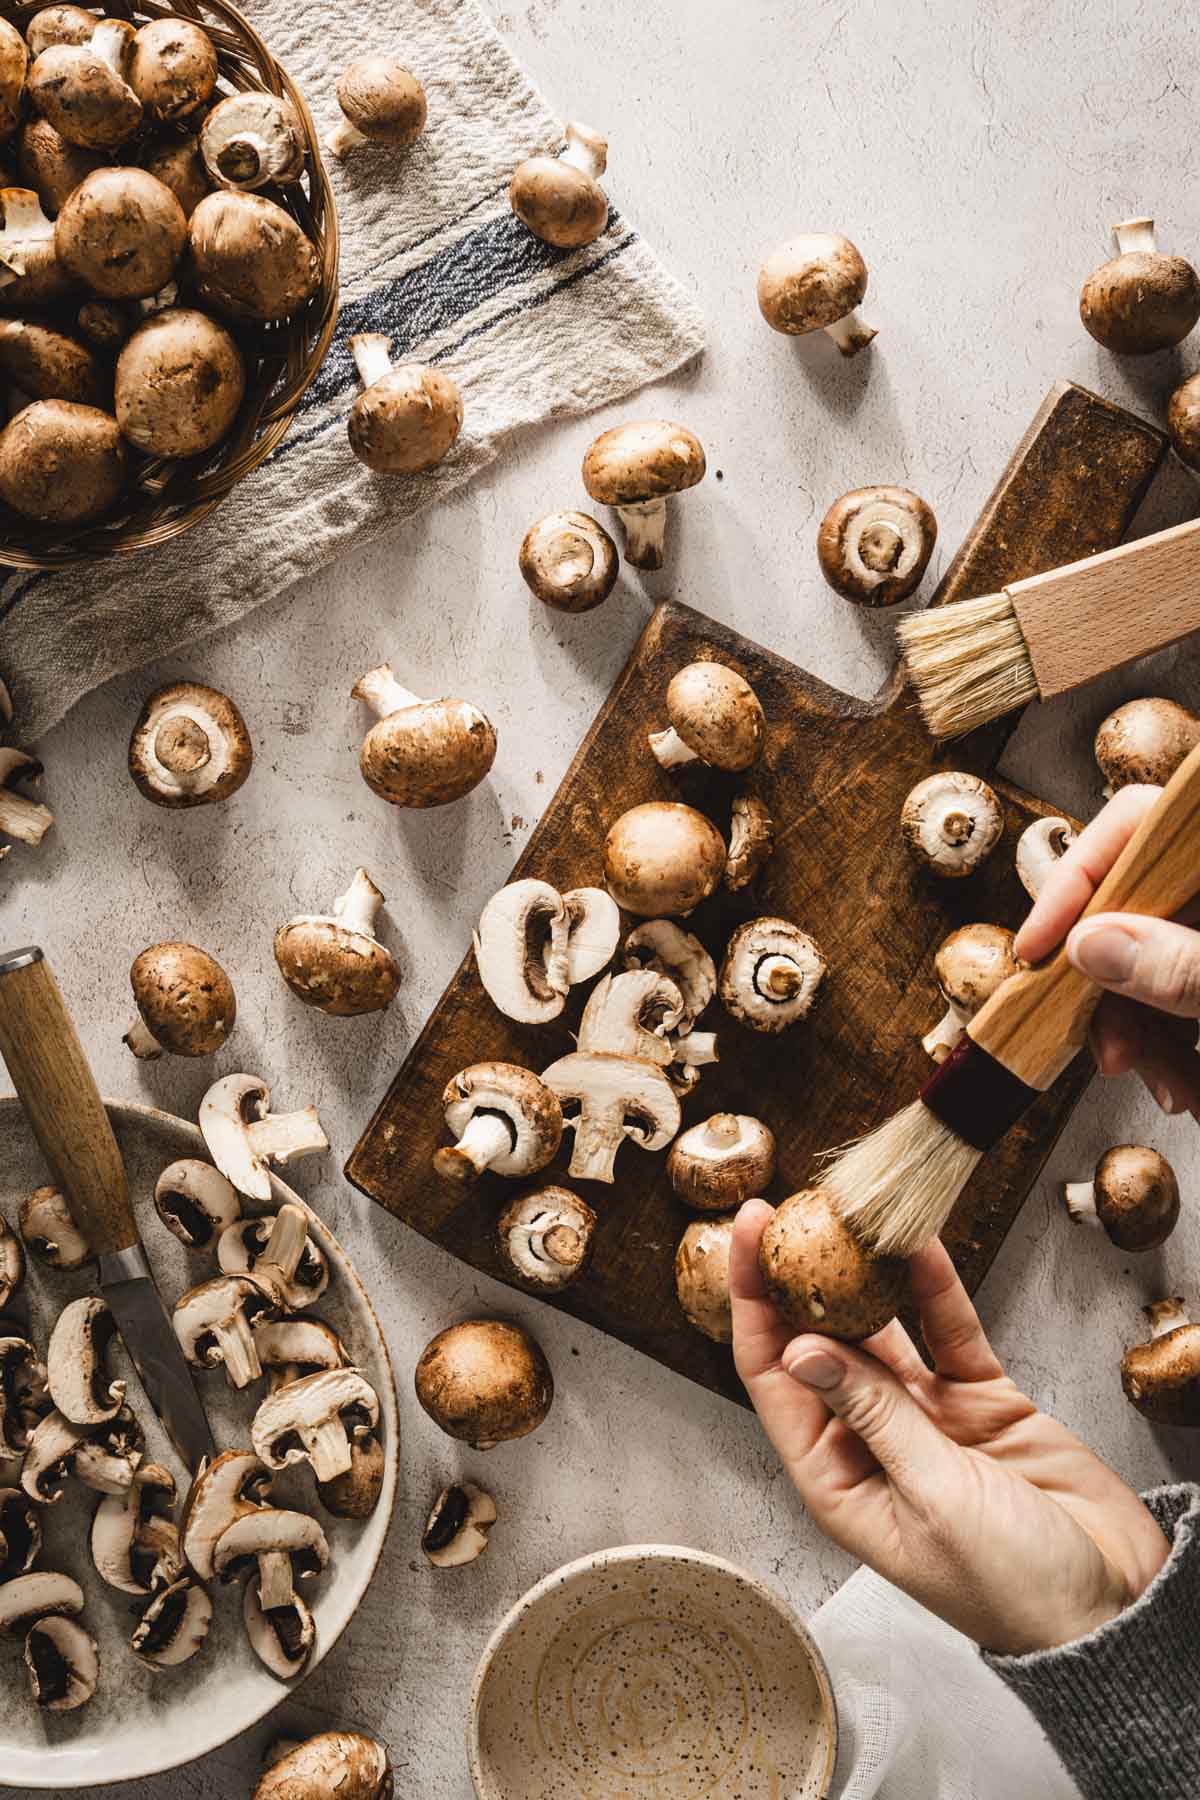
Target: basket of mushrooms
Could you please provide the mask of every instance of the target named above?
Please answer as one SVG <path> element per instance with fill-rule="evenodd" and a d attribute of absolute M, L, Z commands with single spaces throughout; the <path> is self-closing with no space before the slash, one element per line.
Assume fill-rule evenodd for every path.
<path fill-rule="evenodd" d="M 226 0 L 179 0 L 175 8 L 117 3 L 104 14 L 72 5 L 0 5 L 0 375 L 7 391 L 0 445 L 0 564 L 39 570 L 161 543 L 201 520 L 277 446 L 328 348 L 338 309 L 338 232 L 332 197 L 306 103 L 253 29 Z"/>

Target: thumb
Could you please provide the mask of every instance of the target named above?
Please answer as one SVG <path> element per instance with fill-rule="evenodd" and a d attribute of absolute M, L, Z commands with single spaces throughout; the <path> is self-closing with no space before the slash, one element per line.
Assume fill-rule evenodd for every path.
<path fill-rule="evenodd" d="M 1200 1018 L 1200 932 L 1176 923 L 1132 914 L 1101 914 L 1074 927 L 1065 944 L 1070 962 L 1084 975 L 1106 989 L 1166 1013 L 1188 1018 Z"/>
<path fill-rule="evenodd" d="M 793 1380 L 817 1393 L 826 1406 L 864 1443 L 895 1486 L 908 1494 L 940 1492 L 955 1449 L 892 1371 L 870 1355 L 841 1342 L 816 1336 L 794 1339 L 782 1356 L 785 1370 Z"/>

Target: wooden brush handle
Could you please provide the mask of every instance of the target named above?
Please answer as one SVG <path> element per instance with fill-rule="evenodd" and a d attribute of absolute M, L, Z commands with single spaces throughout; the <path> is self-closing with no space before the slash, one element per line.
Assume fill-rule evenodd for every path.
<path fill-rule="evenodd" d="M 138 1242 L 138 1232 L 128 1195 L 126 1172 L 111 1126 L 59 988 L 40 950 L 30 949 L 0 959 L 0 1051 L 40 1147 L 77 1226 L 98 1256 L 127 1248 Z"/>
<path fill-rule="evenodd" d="M 1194 520 L 1137 541 L 1015 583 L 1005 589 L 1022 631 L 1042 700 L 1073 688 L 1200 630 L 1200 520 Z"/>
<path fill-rule="evenodd" d="M 1006 981 L 968 1027 L 968 1036 L 1028 1086 L 1040 1090 L 1048 1087 L 1084 1043 L 1101 990 L 1069 964 L 1064 946 L 1047 961 Z M 1124 912 L 1169 919 L 1200 891 L 1200 749 L 1191 752 L 1139 825 L 1081 916 L 1085 918 L 1104 912 Z"/>

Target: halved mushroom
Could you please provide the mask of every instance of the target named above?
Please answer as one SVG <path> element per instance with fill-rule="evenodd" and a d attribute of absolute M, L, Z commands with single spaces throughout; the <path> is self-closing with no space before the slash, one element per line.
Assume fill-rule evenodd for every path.
<path fill-rule="evenodd" d="M 766 916 L 742 923 L 730 937 L 719 975 L 720 1000 L 732 1017 L 760 1032 L 778 1032 L 809 1015 L 826 972 L 827 963 L 814 938 L 787 919 Z"/>
<path fill-rule="evenodd" d="M 688 805 L 666 802 L 647 802 L 629 809 L 616 820 L 607 833 L 603 852 L 606 884 L 615 901 L 626 910 L 640 916 L 686 915 L 711 894 L 721 880 L 726 858 L 726 846 L 718 830 L 704 815 Z"/>
<path fill-rule="evenodd" d="M 35 58 L 53 44 L 89 44 L 98 22 L 96 14 L 74 4 L 56 4 L 41 9 L 32 16 L 24 28 L 30 55 Z"/>
<path fill-rule="evenodd" d="M 83 1266 L 93 1255 L 90 1245 L 75 1223 L 64 1196 L 50 1185 L 35 1190 L 20 1203 L 19 1226 L 25 1245 L 40 1262 L 59 1270 L 73 1270 Z"/>
<path fill-rule="evenodd" d="M 183 1158 L 174 1162 L 162 1171 L 155 1185 L 154 1198 L 156 1209 L 164 1224 L 189 1250 L 208 1251 L 214 1249 L 221 1233 L 241 1217 L 241 1203 L 234 1185 L 216 1168 L 195 1158 Z"/>
<path fill-rule="evenodd" d="M 679 1128 L 681 1117 L 679 1101 L 662 1068 L 648 1062 L 614 1055 L 575 1052 L 557 1061 L 542 1073 L 542 1082 L 561 1101 L 578 1108 L 563 1120 L 565 1127 L 575 1133 L 569 1172 L 573 1177 L 610 1183 L 614 1180 L 615 1156 L 626 1138 L 645 1151 L 658 1151 L 671 1142 Z"/>
<path fill-rule="evenodd" d="M 207 195 L 195 208 L 188 223 L 191 267 L 199 296 L 221 312 L 234 317 L 268 323 L 292 317 L 308 303 L 319 285 L 321 272 L 317 249 L 288 211 L 260 194 L 223 190 Z"/>
<path fill-rule="evenodd" d="M 434 468 L 445 458 L 458 437 L 463 421 L 463 401 L 459 388 L 450 375 L 441 369 L 411 363 L 392 365 L 389 335 L 363 332 L 350 338 L 350 346 L 363 390 L 356 398 L 348 419 L 349 442 L 354 455 L 376 474 L 421 473 Z"/>
<path fill-rule="evenodd" d="M 961 771 L 939 770 L 914 785 L 903 803 L 900 822 L 903 838 L 922 865 L 935 876 L 952 879 L 963 878 L 976 870 L 994 850 L 1004 831 L 1004 815 L 997 795 L 983 779 Z"/>
<path fill-rule="evenodd" d="M 359 679 L 351 695 L 369 704 L 378 718 L 364 739 L 360 754 L 360 771 L 371 790 L 393 805 L 423 808 L 451 803 L 471 791 L 490 771 L 496 755 L 496 732 L 487 717 L 468 701 L 453 699 L 423 701 L 400 685 L 387 662 Z"/>
<path fill-rule="evenodd" d="M 227 329 L 198 310 L 168 305 L 140 323 L 122 347 L 116 369 L 114 411 L 125 437 L 147 455 L 170 458 L 195 457 L 209 452 L 232 432 L 245 394 L 246 378 L 242 353 Z"/>
<path fill-rule="evenodd" d="M 176 1667 L 187 1661 L 199 1651 L 208 1636 L 213 1614 L 212 1601 L 204 1587 L 189 1576 L 185 1575 L 156 1594 L 142 1611 L 130 1641 L 130 1648 L 142 1661 L 157 1667 Z"/>
<path fill-rule="evenodd" d="M 232 94 L 215 105 L 205 118 L 199 141 L 202 160 L 213 182 L 220 188 L 250 191 L 270 184 L 286 185 L 299 181 L 305 172 L 307 144 L 299 116 L 287 98 L 264 91 L 248 90 Z"/>
<path fill-rule="evenodd" d="M 22 1466 L 21 1489 L 39 1504 L 55 1504 L 61 1497 L 68 1477 L 73 1476 L 95 1491 L 105 1494 L 126 1494 L 142 1461 L 143 1433 L 130 1409 L 123 1406 L 114 1418 L 97 1426 L 75 1426 L 55 1409 L 39 1420 L 31 1435 Z"/>
<path fill-rule="evenodd" d="M 718 973 L 712 958 L 698 938 L 684 930 L 670 918 L 650 919 L 634 929 L 625 939 L 624 956 L 626 970 L 649 969 L 669 977 L 679 991 L 685 1007 L 678 1028 L 687 1032 L 715 997 Z"/>
<path fill-rule="evenodd" d="M 96 1296 L 85 1296 L 70 1303 L 59 1316 L 51 1334 L 46 1361 L 49 1392 L 56 1408 L 73 1424 L 88 1426 L 104 1423 L 116 1416 L 125 1400 L 126 1384 L 120 1380 L 107 1384 L 104 1366 L 105 1353 L 116 1332 L 116 1323 L 106 1300 Z"/>
<path fill-rule="evenodd" d="M 608 199 L 598 182 L 607 165 L 607 140 L 588 126 L 573 122 L 564 127 L 565 149 L 555 157 L 541 153 L 519 164 L 510 181 L 509 198 L 513 212 L 534 235 L 557 248 L 576 249 L 594 242 L 604 230 L 609 215 Z"/>
<path fill-rule="evenodd" d="M 270 1164 L 286 1165 L 296 1158 L 329 1150 L 329 1145 L 314 1106 L 283 1114 L 270 1113 L 270 1089 L 260 1078 L 246 1074 L 231 1074 L 220 1079 L 206 1092 L 200 1104 L 198 1124 L 215 1165 L 243 1195 L 269 1203 L 272 1198 Z"/>
<path fill-rule="evenodd" d="M 550 883 L 529 877 L 509 884 L 487 901 L 472 940 L 480 980 L 495 1006 L 509 1018 L 532 1024 L 548 1022 L 562 1012 L 570 985 L 568 955 L 569 918 L 563 897 Z"/>
<path fill-rule="evenodd" d="M 1200 1325 L 1190 1323 L 1183 1299 L 1177 1296 L 1154 1303 L 1143 1309 L 1151 1327 L 1150 1341 L 1127 1349 L 1121 1364 L 1122 1387 L 1127 1399 L 1147 1418 L 1158 1423 L 1181 1427 L 1200 1427 Z M 0 1606 L 7 1590 L 0 1588 Z"/>
<path fill-rule="evenodd" d="M 230 1225 L 221 1235 L 216 1249 L 221 1270 L 229 1274 L 250 1273 L 291 1311 L 300 1311 L 315 1303 L 329 1286 L 329 1267 L 324 1253 L 308 1233 L 309 1217 L 304 1208 L 293 1202 L 285 1202 L 275 1215 L 241 1220 Z"/>
<path fill-rule="evenodd" d="M 351 1462 L 349 1468 L 328 1480 L 316 1482 L 318 1498 L 325 1509 L 336 1516 L 360 1520 L 369 1517 L 378 1503 L 386 1474 L 386 1454 L 377 1434 L 369 1433 L 351 1438 L 350 1449 Z"/>
<path fill-rule="evenodd" d="M 37 1705 L 47 1711 L 64 1712 L 76 1710 L 92 1699 L 98 1683 L 99 1669 L 98 1645 L 92 1635 L 73 1618 L 50 1616 L 36 1620 L 28 1629 L 23 1655 L 27 1670 L 31 1695 Z"/>
<path fill-rule="evenodd" d="M 1068 820 L 1056 816 L 1035 819 L 1021 834 L 1016 845 L 1015 862 L 1017 875 L 1027 892 L 1035 899 L 1057 863 L 1075 841 L 1076 833 Z"/>
<path fill-rule="evenodd" d="M 592 991 L 582 1015 L 577 1041 L 579 1051 L 635 1059 L 664 1068 L 674 1060 L 674 1047 L 668 1034 L 679 1028 L 686 1012 L 680 988 L 667 976 L 647 967 L 604 977 Z"/>
<path fill-rule="evenodd" d="M 736 671 L 714 661 L 697 661 L 678 670 L 668 686 L 666 700 L 669 728 L 649 734 L 650 749 L 662 767 L 672 769 L 698 762 L 727 772 L 742 772 L 758 759 L 762 749 L 765 725 L 762 707 L 751 685 Z"/>
<path fill-rule="evenodd" d="M 1091 1181 L 1064 1184 L 1064 1200 L 1071 1220 L 1101 1227 L 1113 1243 L 1124 1251 L 1141 1252 L 1160 1247 L 1174 1231 L 1180 1212 L 1179 1186 L 1170 1164 L 1156 1149 L 1138 1145 L 1118 1145 L 1107 1150 L 1100 1158 Z"/>
<path fill-rule="evenodd" d="M 1187 336 L 1200 316 L 1200 275 L 1183 257 L 1166 255 L 1157 249 L 1153 219 L 1141 216 L 1118 223 L 1112 228 L 1119 255 L 1094 270 L 1084 283 L 1080 297 L 1080 317 L 1088 333 L 1111 352 L 1140 355 L 1174 346 Z"/>
<path fill-rule="evenodd" d="M 103 1497 L 93 1517 L 90 1542 L 93 1563 L 100 1577 L 109 1585 L 127 1593 L 147 1596 L 173 1584 L 183 1572 L 184 1561 L 179 1532 L 173 1518 L 177 1484 L 168 1470 L 151 1462 L 136 1469 L 126 1494 Z"/>
<path fill-rule="evenodd" d="M 804 234 L 783 244 L 768 257 L 759 271 L 756 296 L 762 316 L 774 330 L 789 335 L 804 335 L 822 329 L 828 333 L 843 356 L 853 356 L 867 347 L 878 333 L 862 321 L 856 310 L 867 290 L 868 270 L 857 247 L 841 234 Z"/>
<path fill-rule="evenodd" d="M 749 1197 L 761 1196 L 774 1178 L 776 1163 L 775 1136 L 765 1124 L 750 1115 L 719 1113 L 683 1132 L 674 1142 L 667 1160 L 667 1172 L 675 1194 L 691 1207 L 711 1214 L 739 1207 Z"/>
<path fill-rule="evenodd" d="M 95 352 L 59 330 L 22 318 L 0 320 L 0 373 L 31 399 L 59 398 L 83 404 L 102 405 L 112 384 Z"/>
<path fill-rule="evenodd" d="M 217 690 L 196 682 L 175 682 L 155 691 L 145 702 L 129 743 L 129 771 L 140 792 L 155 804 L 170 808 L 187 808 L 225 800 L 239 789 L 250 773 L 254 754 L 245 721 L 234 703 Z"/>
<path fill-rule="evenodd" d="M 22 182 L 37 194 L 44 214 L 51 218 L 55 217 L 71 194 L 90 173 L 105 164 L 104 152 L 72 144 L 45 118 L 33 117 L 23 125 L 18 141 L 18 167 Z M 52 231 L 48 236 L 52 244 Z"/>
<path fill-rule="evenodd" d="M 136 957 L 130 970 L 130 981 L 139 1016 L 122 1039 L 135 1056 L 142 1060 L 155 1059 L 164 1053 L 190 1058 L 213 1054 L 223 1048 L 236 1020 L 236 999 L 230 979 L 216 959 L 194 945 L 181 942 L 165 942 L 149 946 Z"/>
<path fill-rule="evenodd" d="M 104 410 L 52 398 L 33 402 L 14 415 L 0 437 L 0 499 L 23 516 L 50 523 L 82 523 L 98 517 L 114 505 L 125 487 L 129 464 L 116 420 Z"/>
<path fill-rule="evenodd" d="M 6 1309 L 11 1299 L 22 1283 L 25 1272 L 25 1257 L 20 1240 L 10 1227 L 7 1220 L 0 1213 L 0 1314 Z"/>
<path fill-rule="evenodd" d="M 935 546 L 938 525 L 931 509 L 919 495 L 904 487 L 884 484 L 850 490 L 833 502 L 822 519 L 817 538 L 818 561 L 826 580 L 837 593 L 856 603 L 875 607 L 892 606 L 910 597 L 919 586 Z"/>
<path fill-rule="evenodd" d="M 62 265 L 94 293 L 109 299 L 148 297 L 159 293 L 172 279 L 187 241 L 188 223 L 174 193 L 145 170 L 131 167 L 98 168 L 86 177 L 62 205 L 55 224 L 55 250 Z"/>
<path fill-rule="evenodd" d="M 416 1395 L 423 1409 L 444 1432 L 482 1452 L 527 1435 L 542 1425 L 553 1403 L 554 1383 L 547 1361 L 538 1343 L 519 1325 L 495 1319 L 470 1319 L 436 1334 L 421 1354 L 415 1370 Z"/>
<path fill-rule="evenodd" d="M 269 1469 L 278 1470 L 305 1459 L 311 1463 L 317 1483 L 328 1482 L 352 1468 L 351 1443 L 373 1433 L 379 1422 L 380 1407 L 377 1394 L 360 1369 L 350 1366 L 309 1375 L 269 1395 L 260 1405 L 252 1422 L 251 1437 L 256 1452 Z"/>
<path fill-rule="evenodd" d="M 748 791 L 741 791 L 732 801 L 729 843 L 723 883 L 731 892 L 741 892 L 754 882 L 774 852 L 774 821 L 764 801 L 758 796 Z"/>
<path fill-rule="evenodd" d="M 44 214 L 37 192 L 25 188 L 3 187 L 0 192 L 0 308 L 20 310 L 56 304 L 76 291 L 76 280 L 61 262 L 56 249 L 55 223 Z"/>
<path fill-rule="evenodd" d="M 0 1585 L 30 1571 L 40 1555 L 43 1535 L 41 1521 L 37 1508 L 19 1488 L 0 1488 Z"/>
<path fill-rule="evenodd" d="M 556 610 L 578 615 L 600 606 L 613 590 L 618 574 L 618 557 L 614 541 L 593 517 L 577 510 L 548 514 L 528 529 L 519 551 L 519 570 L 534 597 Z"/>
<path fill-rule="evenodd" d="M 558 1099 L 531 1071 L 511 1063 L 492 1062 L 473 1065 L 454 1077 L 443 1092 L 445 1122 L 458 1141 L 455 1145 L 438 1149 L 432 1163 L 441 1178 L 458 1183 L 472 1183 L 488 1169 L 499 1175 L 522 1176 L 534 1174 L 552 1160 L 561 1142 L 564 1121 Z"/>
<path fill-rule="evenodd" d="M 567 980 L 573 987 L 591 979 L 611 962 L 619 941 L 621 925 L 619 908 L 610 895 L 601 888 L 582 887 L 567 891 L 561 896 L 568 915 L 567 958 Z"/>
<path fill-rule="evenodd" d="M 615 508 L 627 533 L 626 561 L 639 570 L 660 570 L 664 561 L 667 499 L 696 485 L 706 473 L 705 453 L 699 439 L 687 428 L 663 419 L 625 424 L 605 431 L 588 448 L 582 466 L 582 481 L 592 499 Z"/>
<path fill-rule="evenodd" d="M 181 1525 L 181 1542 L 187 1562 L 203 1582 L 214 1579 L 214 1551 L 219 1538 L 239 1519 L 268 1506 L 273 1475 L 252 1450 L 226 1450 L 200 1468 L 187 1495 Z"/>
<path fill-rule="evenodd" d="M 326 149 L 339 158 L 367 142 L 394 148 L 407 146 L 419 136 L 427 120 L 426 92 L 418 79 L 398 61 L 380 53 L 371 53 L 350 63 L 337 80 L 336 97 L 344 119 L 323 138 Z"/>
<path fill-rule="evenodd" d="M 375 920 L 385 898 L 364 869 L 358 868 L 347 891 L 336 898 L 328 915 L 298 915 L 279 928 L 274 937 L 274 954 L 280 973 L 298 999 L 332 1017 L 353 1017 L 386 1009 L 395 997 L 401 979 L 397 960 L 375 935 Z"/>
<path fill-rule="evenodd" d="M 259 1602 L 264 1611 L 290 1606 L 295 1597 L 297 1580 L 311 1579 L 329 1566 L 329 1546 L 320 1524 L 307 1513 L 267 1506 L 248 1512 L 229 1526 L 216 1543 L 212 1560 L 217 1576 L 227 1582 L 246 1573 L 256 1564 Z"/>
<path fill-rule="evenodd" d="M 134 27 L 124 19 L 93 19 L 93 32 L 86 43 L 56 39 L 37 55 L 27 78 L 30 103 L 71 143 L 91 148 L 112 149 L 126 142 L 142 126 L 143 107 L 128 78 L 135 33 Z"/>
<path fill-rule="evenodd" d="M 255 1320 L 278 1310 L 275 1295 L 248 1275 L 224 1275 L 188 1290 L 175 1304 L 173 1319 L 175 1332 L 186 1359 L 196 1367 L 213 1368 L 223 1363 L 229 1384 L 241 1390 L 262 1375 L 252 1330 Z"/>
<path fill-rule="evenodd" d="M 30 1396 L 40 1390 L 47 1373 L 38 1359 L 32 1342 L 23 1336 L 10 1333 L 0 1337 L 0 1456 L 6 1459 L 24 1456 L 33 1440 L 27 1416 Z"/>
<path fill-rule="evenodd" d="M 213 190 L 200 151 L 198 138 L 191 132 L 172 132 L 148 148 L 143 159 L 143 167 L 174 194 L 189 222 L 200 201 Z"/>
<path fill-rule="evenodd" d="M 175 122 L 197 113 L 209 101 L 219 76 L 217 54 L 211 37 L 195 22 L 178 16 L 153 19 L 136 30 L 128 66 L 128 80 L 142 104 L 147 119 L 161 124 Z"/>
<path fill-rule="evenodd" d="M 948 1008 L 944 1016 L 922 1039 L 923 1049 L 939 1064 L 945 1061 L 960 1041 L 969 1023 L 997 990 L 1020 967 L 1013 953 L 1014 934 L 1004 927 L 988 924 L 967 924 L 953 931 L 941 944 L 934 959 L 937 983 Z"/>
<path fill-rule="evenodd" d="M 548 1185 L 520 1194 L 510 1201 L 497 1220 L 497 1244 L 501 1263 L 511 1277 L 535 1292 L 559 1292 L 576 1281 L 585 1269 L 591 1253 L 596 1225 L 596 1213 L 577 1195 L 562 1186 Z"/>
<path fill-rule="evenodd" d="M 680 1307 L 690 1324 L 713 1341 L 727 1344 L 732 1341 L 732 1315 L 729 1282 L 729 1259 L 735 1214 L 730 1213 L 720 1217 L 697 1219 L 688 1226 L 677 1249 L 674 1266 L 676 1294 Z"/>
<path fill-rule="evenodd" d="M 80 1585 L 67 1574 L 50 1571 L 36 1571 L 19 1576 L 0 1586 L 0 1631 L 15 1634 L 26 1632 L 36 1621 L 49 1618 L 77 1616 L 84 1608 L 84 1596 Z"/>
<path fill-rule="evenodd" d="M 1164 786 L 1200 739 L 1200 717 L 1174 701 L 1159 696 L 1132 700 L 1111 713 L 1097 729 L 1094 747 L 1095 759 L 1106 781 L 1104 797 L 1109 799 L 1117 789 L 1136 782 Z"/>
<path fill-rule="evenodd" d="M 38 846 L 54 822 L 54 816 L 50 809 L 17 790 L 16 784 L 41 780 L 43 766 L 39 760 L 11 747 L 0 746 L 0 833 L 32 847 Z M 0 850 L 0 858 L 7 854 L 7 846 Z"/>
<path fill-rule="evenodd" d="M 287 1742 L 272 1747 L 268 1755 L 271 1765 L 256 1786 L 252 1800 L 391 1800 L 393 1789 L 391 1765 L 386 1747 L 360 1732 L 326 1731 L 299 1743 Z"/>
<path fill-rule="evenodd" d="M 289 1606 L 265 1612 L 259 1601 L 257 1582 L 247 1582 L 243 1591 L 243 1616 L 249 1642 L 264 1665 L 281 1680 L 294 1680 L 305 1672 L 311 1661 L 316 1642 L 315 1625 L 308 1607 L 297 1593 Z"/>
<path fill-rule="evenodd" d="M 857 1342 L 881 1329 L 902 1305 L 908 1288 L 908 1266 L 905 1259 L 873 1256 L 849 1230 L 822 1189 L 800 1191 L 783 1201 L 766 1227 L 760 1249 L 760 1269 L 769 1296 L 792 1327 Z"/>
<path fill-rule="evenodd" d="M 445 1487 L 430 1510 L 421 1540 L 421 1547 L 428 1561 L 438 1569 L 464 1566 L 478 1559 L 488 1547 L 491 1528 L 498 1516 L 494 1498 L 473 1483 L 464 1482 Z"/>
<path fill-rule="evenodd" d="M 348 1366 L 350 1359 L 341 1340 L 333 1329 L 319 1319 L 289 1315 L 261 1323 L 255 1330 L 255 1340 L 260 1362 L 267 1376 L 270 1393 L 317 1371 Z"/>

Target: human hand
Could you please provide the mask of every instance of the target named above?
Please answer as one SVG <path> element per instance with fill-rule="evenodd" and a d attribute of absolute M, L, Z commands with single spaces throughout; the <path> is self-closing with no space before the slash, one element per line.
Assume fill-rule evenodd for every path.
<path fill-rule="evenodd" d="M 1064 939 L 1071 964 L 1107 990 L 1096 1012 L 1091 1031 L 1092 1048 L 1100 1073 L 1111 1078 L 1136 1068 L 1159 1106 L 1167 1113 L 1189 1111 L 1200 1118 L 1200 1056 L 1196 1055 L 1197 1021 L 1200 1016 L 1200 934 L 1184 921 L 1198 915 L 1193 907 L 1181 920 L 1166 921 L 1129 914 L 1104 913 L 1076 926 L 1075 922 L 1142 818 L 1160 795 L 1160 788 L 1138 785 L 1122 788 L 1077 839 L 1053 871 L 1014 943 L 1015 954 L 1026 962 L 1040 962 Z"/>
<path fill-rule="evenodd" d="M 936 1240 L 910 1259 L 911 1285 L 934 1366 L 928 1369 L 898 1319 L 859 1347 L 812 1335 L 795 1337 L 763 1290 L 758 1247 L 772 1208 L 753 1199 L 737 1215 L 730 1260 L 735 1362 L 751 1401 L 813 1519 L 830 1538 L 993 1653 L 1020 1654 L 1077 1640 L 1117 1614 L 1143 1591 L 1167 1557 L 1167 1540 L 1140 1498 L 1065 1428 L 1043 1413 L 1005 1377 L 945 1249 Z"/>

